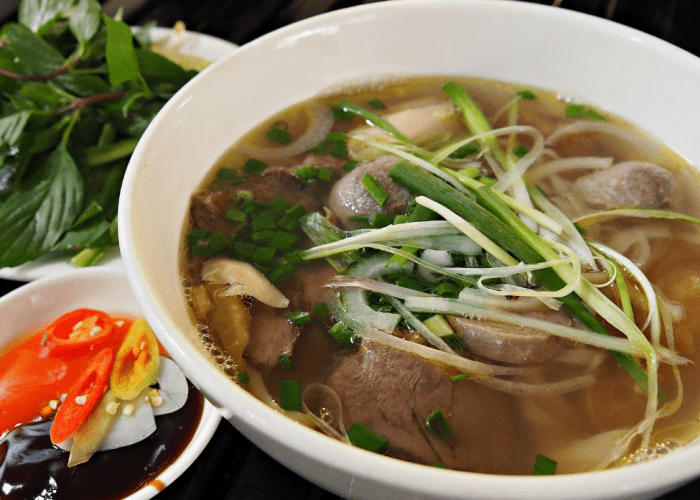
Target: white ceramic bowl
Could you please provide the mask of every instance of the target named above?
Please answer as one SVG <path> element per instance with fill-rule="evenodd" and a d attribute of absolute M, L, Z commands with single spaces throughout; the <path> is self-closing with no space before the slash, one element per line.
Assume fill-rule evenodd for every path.
<path fill-rule="evenodd" d="M 104 311 L 113 314 L 121 314 L 140 317 L 141 313 L 123 270 L 108 268 L 90 268 L 62 274 L 58 276 L 43 278 L 22 286 L 0 298 L 0 347 L 16 340 L 23 335 L 28 335 L 46 326 L 63 314 L 77 308 L 90 308 Z M 124 500 L 148 500 L 169 485 L 187 469 L 204 449 L 216 430 L 222 416 L 211 403 L 205 401 L 203 415 L 191 441 L 180 456 L 157 476 L 150 478 L 150 483 L 128 496 Z"/>
<path fill-rule="evenodd" d="M 615 23 L 561 9 L 527 3 L 485 0 L 386 1 L 334 12 L 297 23 L 260 38 L 207 69 L 177 94 L 152 123 L 133 155 L 122 190 L 119 215 L 119 237 L 128 277 L 145 315 L 169 351 L 207 396 L 228 410 L 230 421 L 265 451 L 301 475 L 342 496 L 351 498 L 414 499 L 610 499 L 655 497 L 700 475 L 700 443 L 691 444 L 667 457 L 640 465 L 602 472 L 548 477 L 510 477 L 457 472 L 406 463 L 347 446 L 287 420 L 234 384 L 211 363 L 192 330 L 179 285 L 177 252 L 190 195 L 217 158 L 244 133 L 280 109 L 311 97 L 329 86 L 351 79 L 378 74 L 455 74 L 490 78 L 561 91 L 628 119 L 669 144 L 694 164 L 700 165 L 697 119 L 700 114 L 700 59 L 666 43 Z"/>

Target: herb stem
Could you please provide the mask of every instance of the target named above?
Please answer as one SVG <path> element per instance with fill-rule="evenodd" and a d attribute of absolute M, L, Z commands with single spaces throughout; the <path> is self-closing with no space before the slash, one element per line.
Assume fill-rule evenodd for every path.
<path fill-rule="evenodd" d="M 2 75 L 14 79 L 24 81 L 45 81 L 50 80 L 60 75 L 67 73 L 81 60 L 77 57 L 67 63 L 48 73 L 34 75 L 30 75 L 19 73 L 0 67 L 0 75 Z"/>
<path fill-rule="evenodd" d="M 89 97 L 77 98 L 72 101 L 67 105 L 58 109 L 53 113 L 58 114 L 73 111 L 78 111 L 90 105 L 105 101 L 116 100 L 123 98 L 126 92 L 118 91 L 113 92 L 108 92 L 94 95 Z"/>

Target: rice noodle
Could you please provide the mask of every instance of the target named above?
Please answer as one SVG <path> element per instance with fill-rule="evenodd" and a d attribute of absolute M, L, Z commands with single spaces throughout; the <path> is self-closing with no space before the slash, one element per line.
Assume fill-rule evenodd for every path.
<path fill-rule="evenodd" d="M 271 148 L 267 148 L 251 145 L 241 145 L 240 150 L 248 156 L 263 160 L 278 159 L 295 156 L 308 150 L 317 145 L 325 139 L 330 131 L 334 123 L 334 119 L 330 108 L 324 106 L 314 105 L 305 110 L 310 117 L 310 124 L 305 133 L 295 141 L 285 146 Z"/>
<path fill-rule="evenodd" d="M 536 184 L 543 179 L 555 174 L 558 175 L 575 170 L 596 170 L 607 169 L 613 165 L 613 157 L 569 157 L 556 159 L 545 163 L 541 163 L 529 170 L 527 178 L 531 183 Z"/>
<path fill-rule="evenodd" d="M 596 133 L 610 135 L 623 140 L 638 147 L 646 146 L 639 136 L 618 126 L 609 123 L 594 121 L 575 121 L 560 128 L 548 136 L 545 141 L 545 145 L 550 145 L 558 141 L 565 136 L 570 135 L 584 133 Z"/>
<path fill-rule="evenodd" d="M 517 132 L 523 134 L 531 136 L 534 142 L 530 150 L 502 175 L 493 186 L 493 188 L 502 191 L 506 191 L 515 186 L 516 182 L 521 181 L 525 172 L 538 158 L 542 152 L 544 144 L 544 139 L 541 133 L 533 127 L 527 126 L 520 126 Z"/>
<path fill-rule="evenodd" d="M 595 378 L 590 372 L 582 375 L 570 378 L 562 381 L 541 383 L 537 384 L 493 378 L 475 380 L 479 383 L 500 391 L 517 395 L 540 396 L 546 396 L 569 393 L 591 386 L 595 383 Z"/>

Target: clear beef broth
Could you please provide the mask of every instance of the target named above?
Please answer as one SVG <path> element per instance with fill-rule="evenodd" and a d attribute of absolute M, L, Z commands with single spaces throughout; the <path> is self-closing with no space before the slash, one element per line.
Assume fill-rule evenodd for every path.
<path fill-rule="evenodd" d="M 324 259 L 304 264 L 277 288 L 292 301 L 288 307 L 276 311 L 247 296 L 237 305 L 253 312 L 243 336 L 232 342 L 235 328 L 218 331 L 212 319 L 216 307 L 237 299 L 215 299 L 225 285 L 205 286 L 201 270 L 206 261 L 223 255 L 193 255 L 193 242 L 186 242 L 182 258 L 183 284 L 200 337 L 222 369 L 237 381 L 242 373 L 259 374 L 265 388 L 250 382 L 244 386 L 259 397 L 280 403 L 280 381 L 296 379 L 303 389 L 314 383 L 330 385 L 342 400 L 345 428 L 356 421 L 389 435 L 388 455 L 421 463 L 489 473 L 530 474 L 538 453 L 558 460 L 558 472 L 577 472 L 593 468 L 604 456 L 597 443 L 612 441 L 644 417 L 646 397 L 606 350 L 597 355 L 572 342 L 564 342 L 559 356 L 534 364 L 536 371 L 505 378 L 516 382 L 545 383 L 571 377 L 570 372 L 594 365 L 595 382 L 587 387 L 555 395 L 511 393 L 470 380 L 460 380 L 456 370 L 434 362 L 416 361 L 412 354 L 398 353 L 366 340 L 358 347 L 343 347 L 327 333 L 337 319 L 330 315 L 314 313 L 312 308 L 324 299 L 324 284 L 335 272 Z M 335 105 L 345 97 L 384 117 L 402 110 L 450 101 L 441 89 L 447 81 L 458 81 L 491 121 L 493 128 L 506 126 L 513 118 L 517 124 L 534 126 L 546 137 L 563 126 L 580 120 L 597 121 L 598 112 L 585 105 L 578 109 L 584 116 L 567 116 L 568 101 L 553 93 L 500 82 L 446 77 L 405 78 L 380 86 L 347 85 L 272 117 L 231 148 L 214 166 L 193 199 L 186 235 L 193 229 L 226 235 L 225 258 L 241 257 L 228 247 L 244 235 L 228 213 L 240 191 L 248 189 L 267 206 L 278 196 L 297 196 L 289 204 L 301 203 L 337 221 L 326 209 L 332 186 L 344 176 L 347 157 L 335 158 L 326 150 L 267 160 L 267 173 L 279 170 L 285 178 L 278 193 L 268 193 L 270 182 L 246 181 L 236 186 L 222 171 L 245 175 L 246 145 L 273 148 L 266 135 L 271 128 L 285 128 L 293 139 L 303 134 L 311 121 L 303 109 Z M 653 443 L 672 450 L 700 431 L 694 423 L 697 419 L 698 350 L 692 336 L 699 326 L 700 252 L 697 228 L 688 222 L 616 218 L 587 227 L 586 236 L 601 241 L 629 256 L 680 314 L 674 324 L 677 353 L 693 362 L 681 367 L 685 396 L 678 412 L 655 423 Z M 697 174 L 679 156 L 617 117 L 606 115 L 607 123 L 635 137 L 633 142 L 593 131 L 566 137 L 548 146 L 559 157 L 610 157 L 615 164 L 629 160 L 655 163 L 667 169 L 679 189 L 665 208 L 698 217 Z M 568 198 L 577 178 L 592 171 L 578 169 L 539 179 L 537 183 L 570 218 L 599 210 Z M 422 424 L 428 413 L 441 409 L 453 428 L 452 441 L 434 438 Z M 440 143 L 445 133 L 468 135 L 461 116 L 456 111 L 439 133 L 421 137 L 423 143 Z M 291 172 L 301 166 L 326 167 L 331 179 L 300 183 Z M 677 391 L 673 370 L 664 365 L 659 376 L 659 388 L 668 400 L 675 398 Z M 290 323 L 285 314 L 299 309 L 310 313 L 311 322 L 297 329 L 275 326 Z M 366 125 L 360 118 L 334 122 L 333 132 L 348 133 Z M 536 100 L 520 97 L 515 115 L 509 105 L 522 90 L 533 90 Z M 394 335 L 425 344 L 410 328 L 400 327 Z M 293 368 L 282 368 L 275 357 L 280 353 L 293 359 Z M 260 344 L 270 345 L 286 336 L 275 352 L 260 352 Z M 256 309 L 265 308 L 277 323 L 264 323 Z M 313 244 L 297 229 L 301 249 Z M 643 451 L 613 464 L 642 459 Z M 533 147 L 530 138 L 518 136 L 524 147 Z M 467 350 L 465 357 L 483 361 L 483 357 Z M 380 101 L 386 108 L 376 110 L 367 103 Z M 617 294 L 610 285 L 603 292 L 613 299 Z M 503 360 L 489 362 L 503 367 L 512 363 Z M 538 163 L 526 175 L 537 176 Z M 632 290 L 633 303 L 642 292 Z M 643 308 L 636 308 L 637 316 L 644 316 Z M 358 152 L 350 141 L 351 155 Z M 255 326 L 266 324 L 264 332 Z M 473 161 L 484 164 L 480 156 Z"/>

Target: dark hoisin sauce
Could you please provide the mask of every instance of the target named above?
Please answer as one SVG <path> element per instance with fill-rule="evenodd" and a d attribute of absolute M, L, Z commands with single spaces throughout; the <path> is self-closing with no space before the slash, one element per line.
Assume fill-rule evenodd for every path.
<path fill-rule="evenodd" d="M 0 443 L 0 498 L 10 500 L 40 499 L 45 500 L 72 500 L 83 498 L 93 500 L 110 500 L 121 499 L 135 492 L 153 480 L 180 456 L 191 440 L 201 419 L 204 403 L 203 397 L 188 380 L 189 388 L 188 398 L 184 407 L 174 413 L 156 417 L 157 430 L 147 438 L 135 444 L 115 450 L 95 453 L 89 461 L 72 468 L 67 467 L 69 453 L 55 447 L 50 441 L 49 432 L 52 421 L 31 422 L 13 429 Z"/>

